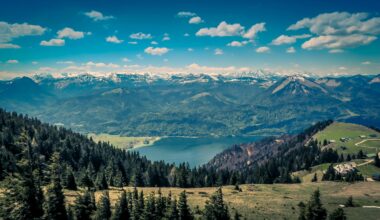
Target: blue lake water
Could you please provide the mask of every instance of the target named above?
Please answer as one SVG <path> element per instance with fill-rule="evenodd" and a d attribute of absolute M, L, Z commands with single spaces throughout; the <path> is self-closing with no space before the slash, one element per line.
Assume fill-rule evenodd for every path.
<path fill-rule="evenodd" d="M 156 161 L 163 160 L 168 163 L 177 163 L 188 162 L 190 166 L 198 166 L 207 163 L 211 159 L 217 154 L 230 147 L 234 144 L 244 143 L 256 141 L 262 138 L 258 136 L 249 136 L 247 137 L 202 137 L 198 138 L 178 137 L 170 137 L 164 138 L 156 142 L 152 145 L 147 147 L 136 149 L 140 154 L 146 156 L 148 159 Z"/>

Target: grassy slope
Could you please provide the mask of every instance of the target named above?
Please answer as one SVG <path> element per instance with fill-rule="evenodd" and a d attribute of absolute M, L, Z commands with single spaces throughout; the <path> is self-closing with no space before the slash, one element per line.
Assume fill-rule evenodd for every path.
<path fill-rule="evenodd" d="M 322 202 L 329 212 L 337 208 L 339 204 L 344 204 L 348 196 L 352 195 L 356 204 L 361 205 L 369 205 L 380 206 L 380 182 L 362 182 L 353 184 L 333 182 L 319 182 L 317 183 L 287 184 L 261 185 L 263 184 L 247 185 L 241 185 L 242 192 L 235 191 L 233 186 L 227 186 L 223 187 L 224 196 L 225 200 L 229 206 L 232 214 L 237 210 L 248 219 L 284 219 L 284 217 L 288 219 L 296 219 L 298 215 L 298 208 L 297 204 L 301 201 L 308 201 L 312 192 L 318 188 L 322 191 Z M 202 209 L 205 202 L 212 193 L 216 191 L 216 187 L 208 188 L 196 188 L 186 189 L 188 194 L 189 204 L 193 207 L 198 206 Z M 347 213 L 348 219 L 362 219 L 364 215 L 368 220 L 375 219 L 380 215 L 380 209 L 372 209 L 357 207 L 359 208 L 345 208 L 345 212 Z M 162 192 L 165 196 L 171 191 L 174 196 L 178 196 L 183 189 L 177 188 L 161 188 Z M 109 191 L 113 206 L 120 193 L 120 189 L 114 188 Z M 66 191 L 67 200 L 71 204 L 78 192 L 70 191 Z M 147 195 L 152 191 L 157 191 L 157 188 L 138 188 L 144 190 L 144 194 Z M 101 192 L 97 192 L 95 197 L 99 198 Z M 130 186 L 125 190 L 133 190 Z"/>
<path fill-rule="evenodd" d="M 103 134 L 97 134 L 91 133 L 87 135 L 90 137 L 96 142 L 100 141 L 107 142 L 119 148 L 125 149 L 132 148 L 136 148 L 141 147 L 148 146 L 153 144 L 161 138 L 157 137 L 127 137 L 123 136 L 106 134 L 102 133 Z M 144 143 L 144 141 L 148 141 L 148 143 Z"/>
<path fill-rule="evenodd" d="M 380 151 L 380 141 L 368 141 L 363 143 L 358 146 L 354 144 L 364 140 L 358 136 L 363 135 L 369 137 L 369 135 L 374 134 L 380 139 L 380 133 L 373 130 L 364 126 L 354 124 L 346 123 L 335 122 L 322 131 L 319 132 L 313 137 L 322 142 L 324 140 L 335 140 L 336 142 L 329 145 L 331 147 L 338 150 L 339 153 L 347 154 L 347 153 L 351 154 L 355 154 L 361 149 L 366 153 L 374 153 L 377 151 L 377 147 Z M 340 141 L 341 137 L 351 138 L 351 140 L 344 142 Z M 341 149 L 341 145 L 348 148 L 345 150 Z"/>

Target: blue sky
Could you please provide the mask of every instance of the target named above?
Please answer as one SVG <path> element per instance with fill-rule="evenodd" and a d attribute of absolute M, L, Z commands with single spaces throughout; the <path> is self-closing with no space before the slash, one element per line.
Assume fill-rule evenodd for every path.
<path fill-rule="evenodd" d="M 320 74 L 351 74 L 362 73 L 369 74 L 380 73 L 380 2 L 375 0 L 360 1 L 354 0 L 309 1 L 305 0 L 272 1 L 252 0 L 219 1 L 209 0 L 143 0 L 135 1 L 107 0 L 27 1 L 14 0 L 1 2 L 0 11 L 0 78 L 8 78 L 39 73 L 67 73 L 71 74 L 86 73 L 102 74 L 115 72 L 138 73 L 148 72 L 155 73 L 194 72 L 224 73 L 264 69 L 281 72 L 299 72 L 304 71 Z"/>

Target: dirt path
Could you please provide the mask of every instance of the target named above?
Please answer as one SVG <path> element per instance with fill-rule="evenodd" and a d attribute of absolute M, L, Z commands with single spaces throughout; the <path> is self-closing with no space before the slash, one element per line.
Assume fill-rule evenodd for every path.
<path fill-rule="evenodd" d="M 363 143 L 367 141 L 380 141 L 380 139 L 367 139 L 363 140 L 359 142 L 355 143 L 355 146 L 358 146 Z M 369 148 L 373 148 L 375 147 L 371 147 Z"/>
<path fill-rule="evenodd" d="M 358 167 L 368 164 L 372 163 L 374 160 L 368 160 L 365 162 L 357 165 L 357 167 Z"/>

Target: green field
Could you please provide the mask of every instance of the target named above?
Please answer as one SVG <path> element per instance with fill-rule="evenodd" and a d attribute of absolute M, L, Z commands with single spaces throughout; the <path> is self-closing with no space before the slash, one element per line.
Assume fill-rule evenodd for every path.
<path fill-rule="evenodd" d="M 331 143 L 327 146 L 337 150 L 338 153 L 349 154 L 357 154 L 360 149 L 364 152 L 369 154 L 374 153 L 380 150 L 380 133 L 367 127 L 355 124 L 335 122 L 322 131 L 318 132 L 314 137 L 314 138 L 323 143 L 324 140 L 336 142 L 335 143 Z M 364 141 L 364 143 L 356 144 L 360 142 L 369 139 L 379 139 L 379 140 Z M 347 138 L 347 141 L 341 141 L 340 138 Z M 366 137 L 361 138 L 362 134 Z"/>
<path fill-rule="evenodd" d="M 253 184 L 241 185 L 242 192 L 235 191 L 233 186 L 223 186 L 224 198 L 229 207 L 233 215 L 235 209 L 247 219 L 297 219 L 299 211 L 297 205 L 300 201 L 307 202 L 312 192 L 319 188 L 321 192 L 322 202 L 329 212 L 337 208 L 340 204 L 344 204 L 347 199 L 350 195 L 354 197 L 354 203 L 360 206 L 366 205 L 373 206 L 380 206 L 380 182 L 361 182 L 353 184 L 338 182 L 319 182 L 317 183 L 287 184 L 275 184 L 271 185 L 261 184 Z M 197 206 L 203 209 L 204 203 L 217 188 L 213 187 L 207 188 L 190 188 L 186 189 L 188 196 L 189 203 L 193 208 Z M 376 219 L 380 216 L 380 209 L 356 207 L 357 208 L 343 208 L 347 215 L 348 219 L 352 220 L 365 218 L 369 220 Z M 178 198 L 179 193 L 185 189 L 178 188 L 161 188 L 163 195 L 167 195 L 171 191 L 173 195 Z M 111 203 L 113 206 L 120 193 L 121 188 L 112 188 L 110 192 Z M 66 197 L 69 203 L 73 202 L 78 193 L 74 191 L 65 191 Z M 138 188 L 143 191 L 146 196 L 152 191 L 156 192 L 159 188 Z M 95 197 L 99 198 L 101 192 L 97 192 Z M 132 187 L 127 187 L 124 189 L 132 191 Z"/>
<path fill-rule="evenodd" d="M 112 135 L 103 133 L 99 134 L 90 133 L 89 135 L 88 133 L 88 137 L 90 137 L 96 142 L 100 142 L 98 141 L 104 142 L 108 142 L 116 147 L 123 149 L 129 149 L 142 147 L 149 146 L 153 144 L 161 138 L 157 137 L 129 137 L 116 135 Z"/>

